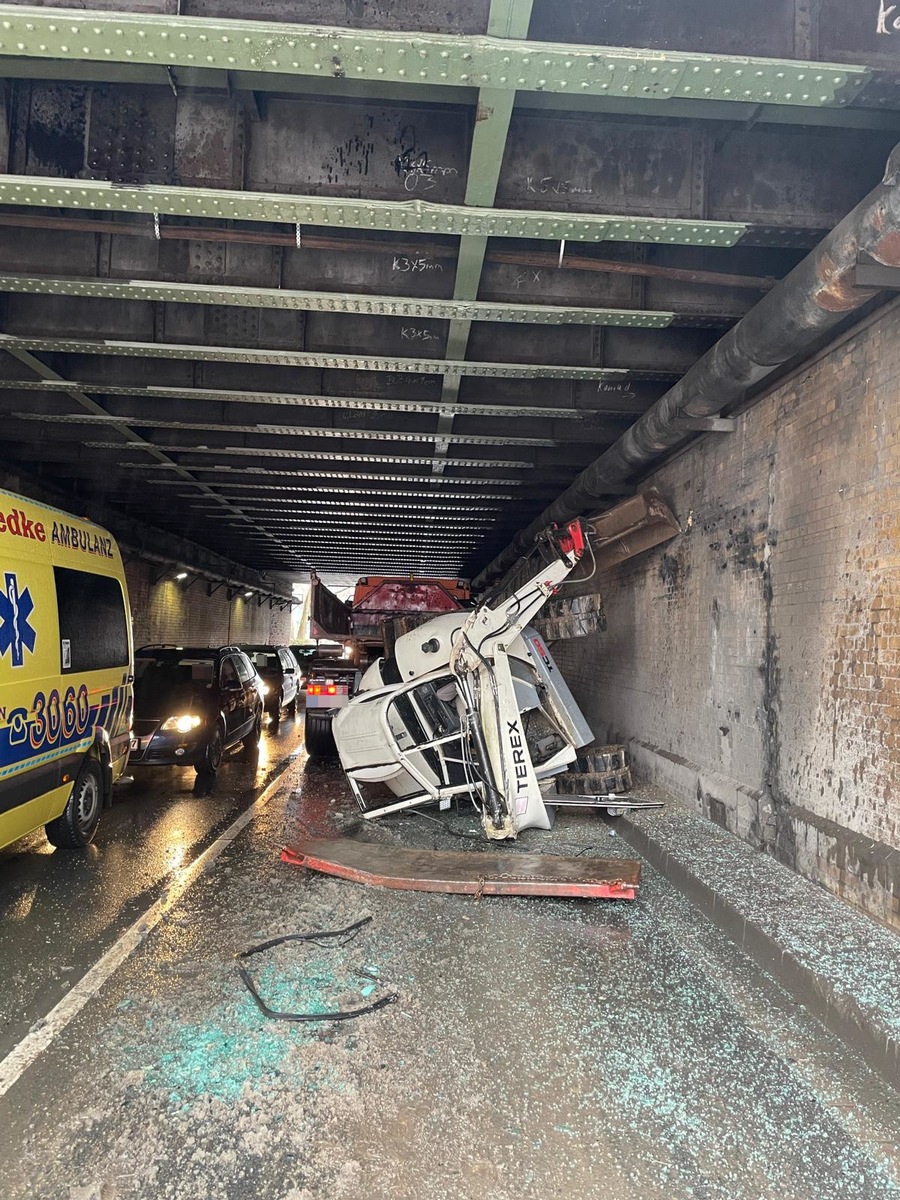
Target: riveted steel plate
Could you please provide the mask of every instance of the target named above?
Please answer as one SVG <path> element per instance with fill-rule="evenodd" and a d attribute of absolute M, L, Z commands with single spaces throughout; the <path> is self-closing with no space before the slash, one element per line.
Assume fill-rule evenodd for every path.
<path fill-rule="evenodd" d="M 409 317 L 428 317 L 533 324 L 581 324 L 647 328 L 666 328 L 674 321 L 675 313 L 614 309 L 569 308 L 529 305 L 509 305 L 462 301 L 443 301 L 360 296 L 249 287 L 212 286 L 143 280 L 120 282 L 82 278 L 1 274 L 0 291 L 113 299 L 236 306 L 243 309 L 270 308 Z"/>
<path fill-rule="evenodd" d="M 88 15 L 31 7 L 0 5 L 0 54 L 29 58 L 150 64 L 335 79 L 382 80 L 420 85 L 488 87 L 533 91 L 664 99 L 678 97 L 811 106 L 840 106 L 851 101 L 872 74 L 867 68 L 786 60 L 521 42 L 489 37 L 419 34 L 413 42 L 408 34 L 250 21 L 95 12 Z"/>
<path fill-rule="evenodd" d="M 68 338 L 31 338 L 0 334 L 0 346 L 42 352 L 208 361 L 358 370 L 494 378 L 553 378 L 597 381 L 629 376 L 626 367 L 598 367 L 519 363 L 497 363 L 472 361 L 345 355 L 307 351 L 279 350 L 261 350 L 254 347 L 235 347 L 164 343 L 149 343 L 103 340 L 75 340 Z"/>
<path fill-rule="evenodd" d="M 147 446 L 148 450 L 197 455 L 298 459 L 312 459 L 318 461 L 334 460 L 342 463 L 353 462 L 400 465 L 431 466 L 435 461 L 434 456 L 403 456 L 392 454 L 368 454 L 337 451 L 238 446 L 234 447 L 166 445 L 155 443 L 153 447 Z M 531 461 L 506 459 L 454 458 L 451 465 L 472 468 L 506 468 L 529 469 L 534 465 Z M 90 440 L 82 443 L 90 448 L 122 450 L 122 442 Z"/>
<path fill-rule="evenodd" d="M 15 390 L 69 392 L 73 386 L 91 394 L 224 403 L 235 403 L 284 407 L 311 407 L 428 413 L 450 413 L 475 417 L 541 417 L 582 421 L 591 415 L 588 408 L 577 409 L 548 406 L 465 404 L 397 398 L 374 398 L 296 393 L 281 393 L 207 388 L 184 388 L 155 385 L 141 387 L 106 383 L 98 384 L 82 381 L 28 381 L 0 379 L 0 390 Z"/>
<path fill-rule="evenodd" d="M 3 174 L 0 178 L 0 203 L 7 204 L 200 217 L 225 220 L 271 221 L 299 225 L 328 226 L 402 232 L 585 241 L 633 241 L 728 247 L 735 245 L 748 230 L 747 223 L 666 218 L 614 216 L 594 214 L 487 209 L 423 201 L 349 200 L 344 198 L 297 196 L 218 189 L 156 186 L 129 188 L 97 180 L 61 180 Z"/>
<path fill-rule="evenodd" d="M 454 434 L 348 428 L 344 423 L 338 427 L 333 426 L 257 424 L 235 424 L 168 420 L 148 415 L 79 414 L 47 414 L 31 412 L 11 414 L 17 419 L 49 424 L 113 425 L 124 427 L 182 430 L 194 432 L 210 431 L 283 437 L 314 437 L 369 440 L 395 442 L 434 442 L 438 440 L 461 444 L 534 446 L 551 447 L 558 445 L 555 439 L 492 435 Z M 70 390 L 77 388 L 78 384 L 70 384 Z"/>

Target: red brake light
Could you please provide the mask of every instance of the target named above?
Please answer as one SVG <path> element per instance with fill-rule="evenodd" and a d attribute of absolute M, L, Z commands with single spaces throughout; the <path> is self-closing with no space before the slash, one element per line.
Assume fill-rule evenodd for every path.
<path fill-rule="evenodd" d="M 322 689 L 321 685 L 313 684 L 308 687 L 308 692 L 314 695 L 318 695 L 322 693 Z"/>
<path fill-rule="evenodd" d="M 337 692 L 337 687 L 334 685 L 329 685 L 326 689 L 327 694 L 331 695 L 335 695 Z"/>

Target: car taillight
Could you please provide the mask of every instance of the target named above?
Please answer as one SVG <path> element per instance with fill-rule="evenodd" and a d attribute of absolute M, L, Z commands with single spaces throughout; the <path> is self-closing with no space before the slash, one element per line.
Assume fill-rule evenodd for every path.
<path fill-rule="evenodd" d="M 334 684 L 326 687 L 326 694 L 333 695 L 337 694 L 337 688 Z"/>
<path fill-rule="evenodd" d="M 322 689 L 321 685 L 313 684 L 308 687 L 308 691 L 310 694 L 317 695 L 322 694 Z"/>

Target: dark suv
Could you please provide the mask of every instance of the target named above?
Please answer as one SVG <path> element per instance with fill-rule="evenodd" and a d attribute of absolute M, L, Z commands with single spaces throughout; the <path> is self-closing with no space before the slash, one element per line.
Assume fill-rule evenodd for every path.
<path fill-rule="evenodd" d="M 274 722 L 279 721 L 282 708 L 286 708 L 289 715 L 296 715 L 298 694 L 300 687 L 300 670 L 292 652 L 285 646 L 255 645 L 242 645 L 242 649 L 248 657 L 267 688 L 264 698 L 264 709 L 270 713 Z"/>
<path fill-rule="evenodd" d="M 135 652 L 134 718 L 130 765 L 193 765 L 199 773 L 215 774 L 226 749 L 240 742 L 249 752 L 256 748 L 261 734 L 263 707 L 263 685 L 248 656 L 236 646 L 193 648 L 151 644 Z"/>

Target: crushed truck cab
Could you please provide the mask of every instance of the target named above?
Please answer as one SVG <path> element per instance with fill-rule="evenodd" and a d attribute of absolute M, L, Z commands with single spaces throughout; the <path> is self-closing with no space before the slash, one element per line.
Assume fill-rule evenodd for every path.
<path fill-rule="evenodd" d="M 341 761 L 363 815 L 370 818 L 426 803 L 448 808 L 454 797 L 470 797 L 480 812 L 485 835 L 492 839 L 507 839 L 530 827 L 549 828 L 552 820 L 546 802 L 557 774 L 564 773 L 593 735 L 543 641 L 529 623 L 581 559 L 585 545 L 581 522 L 547 535 L 554 558 L 503 602 L 484 604 L 473 612 L 451 612 L 434 618 L 397 639 L 392 654 L 373 663 L 361 681 L 359 692 L 334 718 L 334 735 Z"/>

